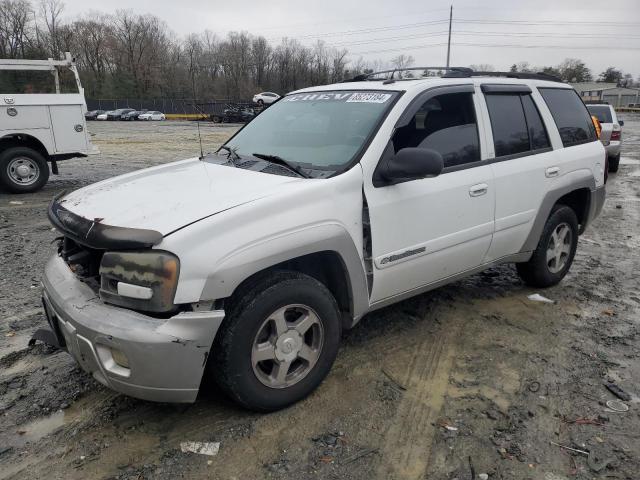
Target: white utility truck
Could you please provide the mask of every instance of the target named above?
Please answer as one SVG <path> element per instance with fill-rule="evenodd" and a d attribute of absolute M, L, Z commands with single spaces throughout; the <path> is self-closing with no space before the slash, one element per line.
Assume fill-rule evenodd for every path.
<path fill-rule="evenodd" d="M 57 161 L 99 153 L 90 141 L 85 122 L 86 101 L 74 60 L 67 51 L 63 60 L 38 60 L 0 59 L 0 188 L 15 193 L 34 192 L 43 187 L 49 178 L 49 163 L 54 174 L 58 174 Z"/>

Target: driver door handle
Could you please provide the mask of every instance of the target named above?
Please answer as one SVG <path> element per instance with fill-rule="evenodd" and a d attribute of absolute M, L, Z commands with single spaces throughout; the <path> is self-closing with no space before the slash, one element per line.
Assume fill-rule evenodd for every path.
<path fill-rule="evenodd" d="M 469 194 L 471 197 L 475 197 L 479 196 L 484 195 L 486 194 L 488 190 L 488 185 L 485 183 L 481 183 L 483 184 L 479 184 L 471 186 L 469 190 Z"/>

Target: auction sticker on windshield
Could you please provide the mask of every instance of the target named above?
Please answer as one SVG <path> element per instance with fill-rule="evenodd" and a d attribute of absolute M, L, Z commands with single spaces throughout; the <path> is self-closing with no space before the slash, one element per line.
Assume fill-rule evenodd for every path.
<path fill-rule="evenodd" d="M 287 96 L 282 100 L 285 102 L 310 101 L 314 102 L 319 101 L 332 101 L 358 103 L 386 103 L 393 95 L 389 93 L 373 92 L 321 92 L 317 93 L 296 94 Z"/>
<path fill-rule="evenodd" d="M 384 103 L 391 98 L 392 95 L 387 93 L 367 92 L 359 92 L 351 95 L 346 101 L 347 102 L 373 103 Z"/>

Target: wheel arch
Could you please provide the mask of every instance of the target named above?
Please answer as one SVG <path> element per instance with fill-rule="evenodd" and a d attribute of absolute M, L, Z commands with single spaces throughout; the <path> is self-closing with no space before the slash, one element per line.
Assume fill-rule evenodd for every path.
<path fill-rule="evenodd" d="M 591 206 L 592 193 L 596 187 L 595 180 L 589 171 L 589 177 L 583 176 L 571 179 L 563 185 L 548 192 L 543 199 L 537 214 L 534 220 L 532 228 L 520 252 L 531 252 L 536 249 L 545 224 L 555 206 L 559 204 L 563 204 L 572 208 L 578 217 L 579 227 L 579 234 L 583 233 L 589 220 L 589 213 Z"/>
<path fill-rule="evenodd" d="M 10 148 L 17 147 L 24 147 L 31 148 L 45 157 L 45 159 L 49 160 L 49 154 L 43 142 L 34 136 L 28 134 L 18 133 L 11 133 L 0 138 L 0 151 Z"/>
<path fill-rule="evenodd" d="M 274 271 L 287 270 L 303 273 L 316 279 L 325 285 L 335 297 L 342 312 L 344 328 L 350 328 L 369 309 L 369 299 L 365 273 L 361 258 L 354 242 L 342 226 L 335 224 L 328 224 L 306 229 L 240 250 L 220 262 L 213 273 L 207 279 L 201 294 L 201 300 L 230 301 L 251 283 Z"/>

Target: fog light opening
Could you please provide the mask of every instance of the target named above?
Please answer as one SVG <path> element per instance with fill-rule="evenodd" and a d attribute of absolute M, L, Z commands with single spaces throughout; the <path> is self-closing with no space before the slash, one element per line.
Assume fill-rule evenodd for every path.
<path fill-rule="evenodd" d="M 116 365 L 117 365 L 123 368 L 129 368 L 129 363 L 128 359 L 125 354 L 121 351 L 117 349 L 113 348 L 110 348 L 112 358 Z"/>

